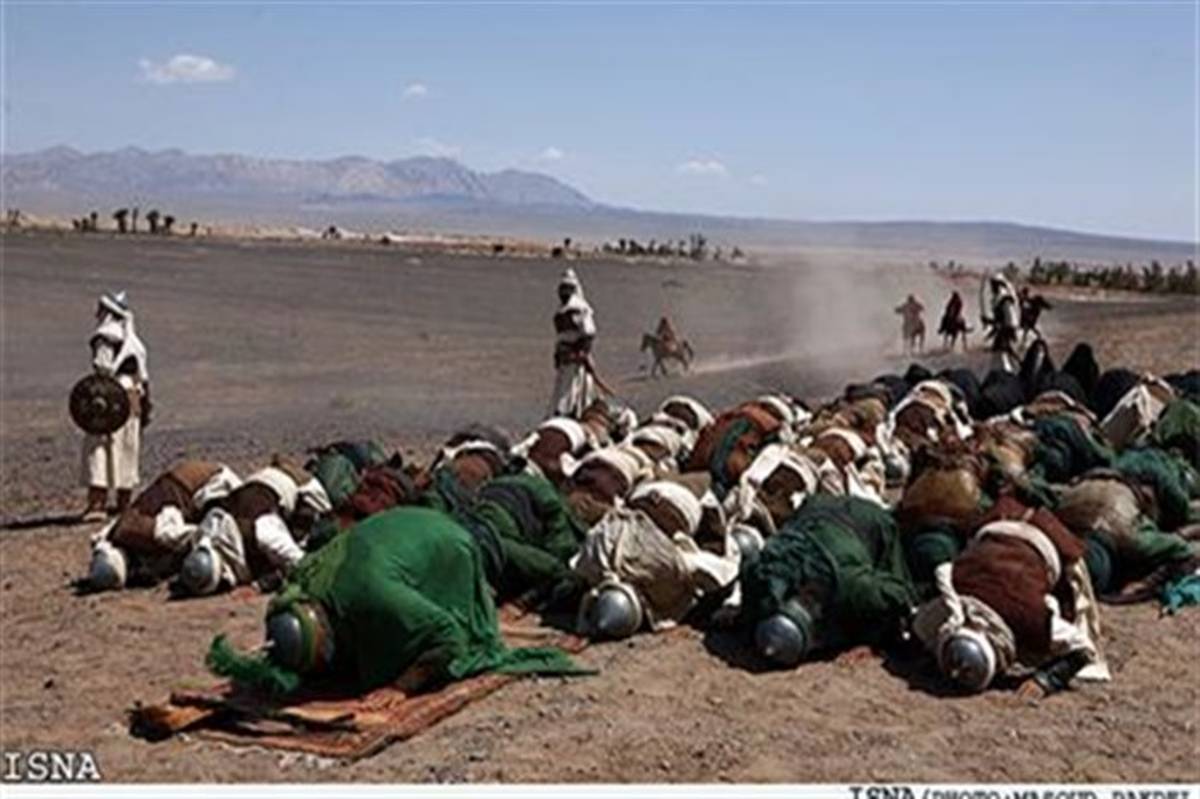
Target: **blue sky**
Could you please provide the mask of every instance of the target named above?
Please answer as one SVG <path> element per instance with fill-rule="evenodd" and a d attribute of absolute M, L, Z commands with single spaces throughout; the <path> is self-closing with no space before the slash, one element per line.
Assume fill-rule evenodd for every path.
<path fill-rule="evenodd" d="M 450 155 L 477 169 L 520 167 L 547 171 L 605 202 L 654 209 L 811 219 L 997 219 L 1112 233 L 1196 239 L 1196 7 L 1192 4 L 984 4 L 485 6 L 283 4 L 271 5 L 13 5 L 4 8 L 5 150 L 20 152 L 62 143 L 90 151 L 128 146 L 295 157 Z"/>

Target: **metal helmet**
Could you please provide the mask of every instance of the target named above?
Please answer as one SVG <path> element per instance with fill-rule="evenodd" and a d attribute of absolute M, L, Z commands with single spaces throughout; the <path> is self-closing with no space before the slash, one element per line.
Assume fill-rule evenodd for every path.
<path fill-rule="evenodd" d="M 601 587 L 591 598 L 585 613 L 585 622 L 591 636 L 599 638 L 620 639 L 630 637 L 640 629 L 643 619 L 643 613 L 640 601 L 633 590 L 623 585 L 612 583 Z"/>
<path fill-rule="evenodd" d="M 793 668 L 801 662 L 811 648 L 811 621 L 806 611 L 795 602 L 788 602 L 786 610 L 782 609 L 759 622 L 755 630 L 755 642 L 758 653 L 775 665 L 785 668 Z"/>
<path fill-rule="evenodd" d="M 966 692 L 977 693 L 986 689 L 995 675 L 996 659 L 994 648 L 985 636 L 975 631 L 964 628 L 953 634 L 940 648 L 939 663 L 944 674 Z"/>
<path fill-rule="evenodd" d="M 97 591 L 116 590 L 124 587 L 127 573 L 127 563 L 124 553 L 112 545 L 102 545 L 96 547 L 93 552 L 87 579 L 88 586 L 93 590 Z"/>
<path fill-rule="evenodd" d="M 179 578 L 181 585 L 191 595 L 207 595 L 215 592 L 219 586 L 221 577 L 220 562 L 217 553 L 208 547 L 196 547 L 185 558 L 182 563 Z"/>
<path fill-rule="evenodd" d="M 325 670 L 332 663 L 334 648 L 334 637 L 325 616 L 317 605 L 310 603 L 296 603 L 284 610 L 270 615 L 266 621 L 266 634 L 269 656 L 278 665 L 295 672 L 303 674 Z"/>
<path fill-rule="evenodd" d="M 763 546 L 763 540 L 761 534 L 752 526 L 740 523 L 734 525 L 730 534 L 740 553 L 743 561 L 757 557 Z"/>

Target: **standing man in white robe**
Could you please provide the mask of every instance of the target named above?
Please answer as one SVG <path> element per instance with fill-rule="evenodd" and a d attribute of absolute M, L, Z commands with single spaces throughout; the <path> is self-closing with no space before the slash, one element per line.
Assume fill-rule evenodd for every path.
<path fill-rule="evenodd" d="M 108 435 L 87 435 L 83 442 L 81 472 L 82 481 L 87 490 L 87 505 L 83 515 L 85 521 L 101 520 L 105 517 L 109 491 L 116 491 L 117 513 L 123 512 L 129 505 L 132 492 L 138 483 L 141 429 L 149 420 L 151 406 L 146 347 L 136 333 L 134 315 L 129 306 L 125 292 L 104 293 L 100 298 L 96 312 L 97 326 L 89 339 L 94 372 L 114 376 L 129 393 L 131 410 L 130 417 L 120 429 Z"/>
<path fill-rule="evenodd" d="M 999 273 L 986 275 L 981 285 L 980 298 L 980 311 L 983 324 L 991 341 L 992 368 L 1016 374 L 1019 364 L 1017 345 L 1020 308 L 1017 294 L 1009 280 Z"/>
<path fill-rule="evenodd" d="M 549 415 L 579 419 L 596 398 L 598 385 L 591 353 L 596 331 L 593 310 L 585 298 L 578 278 L 573 268 L 568 268 L 563 274 L 558 287 L 558 296 L 561 304 L 554 316 L 556 343 L 554 356 L 556 379 Z"/>

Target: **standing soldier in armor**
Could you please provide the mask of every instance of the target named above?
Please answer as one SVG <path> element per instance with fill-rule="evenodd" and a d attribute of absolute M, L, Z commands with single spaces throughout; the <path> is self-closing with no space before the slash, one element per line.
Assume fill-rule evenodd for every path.
<path fill-rule="evenodd" d="M 97 326 L 89 339 L 93 368 L 96 373 L 115 377 L 128 394 L 131 411 L 125 424 L 114 432 L 104 435 L 86 435 L 82 450 L 82 482 L 88 491 L 86 507 L 83 516 L 84 522 L 104 519 L 109 491 L 116 491 L 118 513 L 128 508 L 133 488 L 138 484 L 141 428 L 149 424 L 151 407 L 146 347 L 136 333 L 133 313 L 128 304 L 125 292 L 105 293 L 100 297 L 96 312 Z"/>

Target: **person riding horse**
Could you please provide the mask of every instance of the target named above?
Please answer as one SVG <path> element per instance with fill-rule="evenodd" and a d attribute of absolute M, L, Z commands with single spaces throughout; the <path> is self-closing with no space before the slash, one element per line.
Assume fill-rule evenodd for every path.
<path fill-rule="evenodd" d="M 660 371 L 663 375 L 667 374 L 665 363 L 667 359 L 675 359 L 681 363 L 685 371 L 689 369 L 694 354 L 688 341 L 679 337 L 673 325 L 666 314 L 660 318 L 654 334 L 643 335 L 641 351 L 651 350 L 654 358 L 654 362 L 651 368 L 651 376 L 656 376 Z"/>
<path fill-rule="evenodd" d="M 925 327 L 923 319 L 924 306 L 910 293 L 905 302 L 893 310 L 903 318 L 902 329 L 902 336 L 905 354 L 922 351 L 924 346 Z"/>
<path fill-rule="evenodd" d="M 959 291 L 953 291 L 945 307 L 938 331 L 942 336 L 944 345 L 948 351 L 952 351 L 957 338 L 961 336 L 963 345 L 963 351 L 967 351 L 967 333 L 971 331 L 966 322 L 964 303 Z"/>
<path fill-rule="evenodd" d="M 666 315 L 660 318 L 656 331 L 656 335 L 660 342 L 665 347 L 674 348 L 678 346 L 678 338 L 674 326 Z"/>

